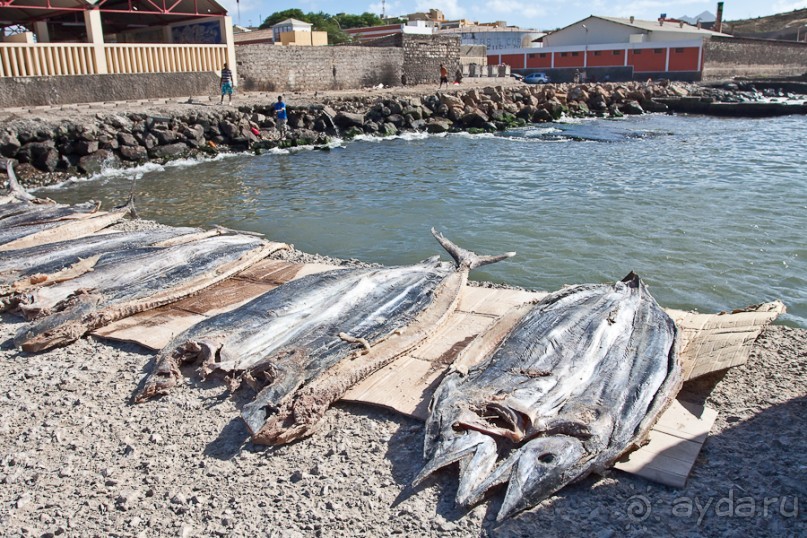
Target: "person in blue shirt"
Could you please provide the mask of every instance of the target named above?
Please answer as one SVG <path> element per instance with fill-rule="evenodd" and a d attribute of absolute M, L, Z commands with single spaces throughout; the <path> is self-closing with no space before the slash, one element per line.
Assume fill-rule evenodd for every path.
<path fill-rule="evenodd" d="M 277 120 L 277 127 L 283 137 L 285 137 L 287 124 L 287 116 L 286 105 L 283 101 L 283 95 L 277 97 L 277 101 L 274 105 L 274 109 Z"/>

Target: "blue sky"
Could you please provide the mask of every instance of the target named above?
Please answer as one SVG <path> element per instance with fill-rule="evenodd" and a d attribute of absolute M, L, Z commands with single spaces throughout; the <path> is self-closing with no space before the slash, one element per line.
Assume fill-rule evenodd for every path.
<path fill-rule="evenodd" d="M 590 15 L 620 16 L 654 20 L 663 12 L 672 17 L 687 15 L 694 16 L 706 10 L 715 13 L 717 1 L 687 0 L 549 0 L 386 0 L 386 12 L 388 16 L 401 15 L 417 11 L 426 11 L 430 8 L 442 9 L 447 18 L 465 18 L 482 22 L 504 20 L 509 24 L 527 28 L 552 29 L 565 26 Z M 318 11 L 334 14 L 339 12 L 360 13 L 367 11 L 381 14 L 381 0 L 316 0 L 288 1 L 240 0 L 240 23 L 244 25 L 257 25 L 272 12 L 299 7 L 303 12 Z M 729 20 L 762 16 L 807 7 L 807 0 L 724 0 L 724 18 Z M 232 15 L 234 23 L 239 24 L 238 7 L 235 0 L 218 0 Z"/>

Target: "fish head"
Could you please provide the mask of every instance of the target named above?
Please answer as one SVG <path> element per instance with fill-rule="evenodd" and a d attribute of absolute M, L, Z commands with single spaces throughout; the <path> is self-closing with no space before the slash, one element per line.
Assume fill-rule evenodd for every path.
<path fill-rule="evenodd" d="M 23 327 L 18 331 L 13 340 L 15 347 L 19 347 L 28 352 L 37 352 L 61 346 L 67 345 L 80 338 L 89 330 L 86 317 L 92 315 L 100 297 L 92 294 L 80 294 L 71 298 L 65 310 L 48 315 Z"/>
<path fill-rule="evenodd" d="M 14 345 L 21 348 L 27 352 L 38 352 L 67 345 L 80 338 L 86 331 L 83 324 L 71 321 L 63 323 L 47 323 L 45 329 L 39 324 L 33 327 L 25 327 L 18 332 L 14 339 Z"/>
<path fill-rule="evenodd" d="M 575 437 L 560 435 L 533 439 L 524 445 L 505 463 L 497 471 L 504 472 L 509 470 L 509 481 L 504 500 L 497 517 L 498 522 L 516 513 L 534 506 L 582 474 L 589 459 L 587 452 L 582 441 Z M 479 487 L 487 490 L 486 483 Z M 489 480 L 496 478 L 496 471 Z"/>

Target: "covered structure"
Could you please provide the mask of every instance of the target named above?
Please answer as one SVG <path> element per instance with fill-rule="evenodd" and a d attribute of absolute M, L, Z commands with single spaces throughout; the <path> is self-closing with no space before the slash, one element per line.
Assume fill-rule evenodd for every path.
<path fill-rule="evenodd" d="M 570 81 L 578 77 L 582 79 L 619 80 L 634 78 L 667 78 L 689 80 L 701 80 L 704 44 L 714 38 L 732 39 L 727 35 L 690 25 L 683 22 L 664 19 L 653 21 L 625 18 L 591 16 L 543 37 L 541 47 L 521 47 L 488 52 L 488 64 L 503 63 L 522 73 L 541 71 L 548 72 L 552 81 Z"/>
<path fill-rule="evenodd" d="M 279 22 L 271 27 L 274 43 L 286 46 L 290 45 L 307 46 L 323 46 L 327 45 L 327 32 L 319 31 L 313 31 L 313 25 L 309 23 L 295 19 L 291 18 Z"/>
<path fill-rule="evenodd" d="M 0 26 L 5 34 L 12 28 L 18 32 L 4 37 L 0 47 L 0 77 L 74 76 L 80 75 L 173 73 L 215 71 L 220 69 L 223 63 L 229 63 L 235 74 L 235 60 L 231 19 L 224 8 L 213 0 L 0 0 Z"/>

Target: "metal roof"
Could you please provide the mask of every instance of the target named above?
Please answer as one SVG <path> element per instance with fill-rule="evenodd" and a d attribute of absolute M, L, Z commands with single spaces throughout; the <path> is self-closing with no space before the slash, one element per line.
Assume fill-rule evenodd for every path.
<path fill-rule="evenodd" d="M 0 0 L 0 27 L 15 25 L 31 27 L 34 22 L 46 20 L 50 23 L 70 26 L 83 25 L 83 12 L 96 9 L 100 12 L 105 32 L 112 33 L 135 27 L 163 26 L 174 22 L 201 17 L 225 16 L 228 11 L 214 0 Z"/>
<path fill-rule="evenodd" d="M 681 26 L 678 22 L 666 21 L 661 25 L 658 20 L 652 21 L 635 19 L 632 21 L 628 18 L 609 17 L 601 16 L 593 16 L 590 18 L 596 18 L 623 25 L 632 27 L 646 31 L 659 31 L 689 34 L 696 34 L 710 36 L 724 36 L 728 37 L 730 35 L 704 29 L 685 23 Z"/>

